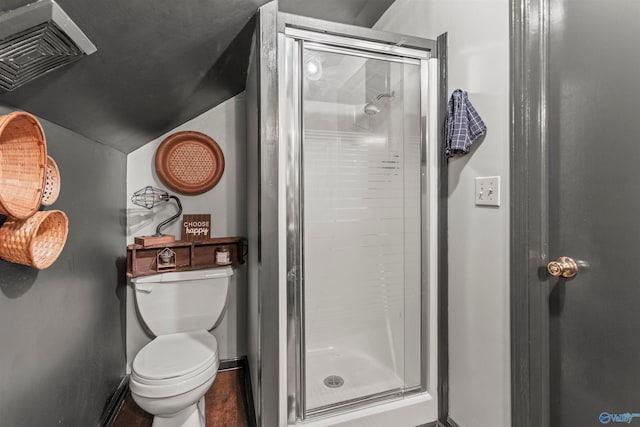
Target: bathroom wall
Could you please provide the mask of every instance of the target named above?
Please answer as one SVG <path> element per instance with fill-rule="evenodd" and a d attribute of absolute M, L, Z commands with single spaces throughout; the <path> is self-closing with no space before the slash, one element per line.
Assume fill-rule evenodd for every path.
<path fill-rule="evenodd" d="M 509 252 L 509 2 L 505 0 L 396 0 L 374 28 L 435 39 L 441 33 L 448 32 L 449 95 L 456 88 L 465 89 L 488 127 L 487 136 L 467 155 L 449 161 L 449 287 L 450 417 L 461 427 L 505 427 L 510 426 Z M 501 204 L 499 208 L 474 206 L 474 177 L 501 176 Z"/>
<path fill-rule="evenodd" d="M 41 119 L 47 140 L 49 154 L 57 161 L 61 175 L 61 192 L 58 200 L 50 209 L 61 209 L 69 216 L 69 233 L 65 248 L 57 261 L 49 268 L 43 271 L 0 260 L 0 426 L 96 426 L 108 399 L 116 389 L 125 373 L 124 323 L 123 264 L 125 237 L 124 215 L 126 155 Z M 0 115 L 15 110 L 0 104 Z"/>
<path fill-rule="evenodd" d="M 236 236 L 247 236 L 246 154 L 246 125 L 245 96 L 243 92 L 127 155 L 127 201 L 135 191 L 148 185 L 164 189 L 179 197 L 185 214 L 211 214 L 212 237 Z M 201 195 L 193 196 L 180 195 L 168 189 L 159 179 L 155 171 L 154 158 L 156 150 L 162 141 L 172 133 L 184 130 L 199 131 L 212 137 L 222 149 L 225 159 L 225 171 L 219 183 L 211 190 Z M 235 270 L 231 282 L 228 309 L 223 321 L 213 332 L 218 341 L 220 358 L 225 359 L 247 355 L 247 268 L 244 264 Z M 156 225 L 176 212 L 176 205 L 172 202 L 150 210 L 135 205 L 129 201 L 127 207 L 127 243 L 133 243 L 133 236 L 154 235 Z M 131 363 L 136 354 L 151 338 L 142 327 L 137 316 L 131 286 L 127 286 L 127 367 Z M 162 230 L 166 234 L 174 234 L 178 240 L 181 235 L 181 222 L 177 221 Z"/>

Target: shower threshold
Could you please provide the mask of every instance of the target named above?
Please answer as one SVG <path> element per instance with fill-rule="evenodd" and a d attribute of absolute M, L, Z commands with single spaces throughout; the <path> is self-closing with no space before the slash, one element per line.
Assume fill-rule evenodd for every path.
<path fill-rule="evenodd" d="M 337 406 L 330 407 L 330 411 L 314 413 L 305 419 L 294 424 L 289 424 L 289 427 L 299 426 L 303 427 L 352 427 L 365 425 L 369 427 L 412 427 L 433 422 L 437 419 L 436 403 L 431 395 L 425 391 L 408 395 L 398 392 L 399 397 L 394 399 L 392 394 L 383 393 L 379 396 L 373 397 L 365 401 L 358 400 L 358 402 L 348 406 L 341 407 L 339 411 Z"/>

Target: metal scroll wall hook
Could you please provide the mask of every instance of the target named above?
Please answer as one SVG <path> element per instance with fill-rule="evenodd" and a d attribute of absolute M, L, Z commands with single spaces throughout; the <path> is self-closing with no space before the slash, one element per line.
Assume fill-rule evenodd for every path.
<path fill-rule="evenodd" d="M 181 203 L 179 199 L 175 196 L 172 195 L 168 197 L 175 200 L 177 204 L 178 208 L 178 212 L 173 216 L 158 224 L 155 235 L 158 236 L 162 235 L 161 230 L 163 227 L 171 223 L 175 220 L 179 218 L 183 211 Z"/>

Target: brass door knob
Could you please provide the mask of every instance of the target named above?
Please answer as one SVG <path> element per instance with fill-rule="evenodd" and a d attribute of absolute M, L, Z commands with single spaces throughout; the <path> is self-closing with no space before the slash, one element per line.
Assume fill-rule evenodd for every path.
<path fill-rule="evenodd" d="M 578 272 L 578 266 L 576 262 L 572 259 L 568 257 L 559 257 L 554 261 L 548 262 L 547 268 L 548 272 L 553 276 L 558 277 L 570 278 L 575 276 Z"/>

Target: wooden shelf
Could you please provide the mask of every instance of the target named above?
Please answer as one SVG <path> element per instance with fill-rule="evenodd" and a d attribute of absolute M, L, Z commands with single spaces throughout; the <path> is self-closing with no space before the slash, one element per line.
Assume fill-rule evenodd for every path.
<path fill-rule="evenodd" d="M 158 267 L 158 254 L 169 248 L 176 256 L 171 262 L 171 271 L 183 271 L 230 266 L 235 267 L 244 263 L 244 251 L 246 239 L 241 237 L 225 237 L 221 238 L 214 238 L 201 241 L 177 241 L 165 244 L 144 247 L 138 244 L 127 245 L 127 277 L 136 277 L 157 274 L 168 271 L 166 265 Z M 216 249 L 226 246 L 230 253 L 230 264 L 220 265 L 216 263 Z"/>

